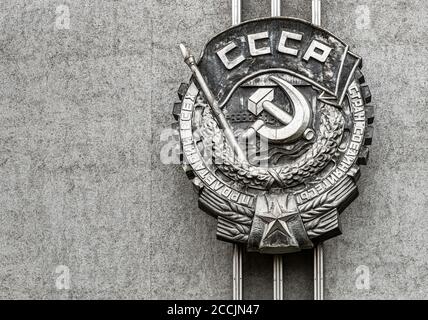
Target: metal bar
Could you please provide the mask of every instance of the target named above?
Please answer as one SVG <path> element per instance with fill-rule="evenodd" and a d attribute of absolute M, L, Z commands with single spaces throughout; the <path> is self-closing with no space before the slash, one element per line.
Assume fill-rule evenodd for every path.
<path fill-rule="evenodd" d="M 242 300 L 243 293 L 242 282 L 242 262 L 243 250 L 241 246 L 235 243 L 233 246 L 233 300 Z M 232 25 L 236 25 L 241 23 L 242 9 L 242 5 L 241 0 L 232 0 Z"/>
<path fill-rule="evenodd" d="M 314 300 L 318 300 L 318 280 L 317 263 L 317 246 L 316 246 L 313 251 L 313 266 L 314 284 Z"/>
<path fill-rule="evenodd" d="M 281 16 L 281 0 L 272 0 L 271 3 L 271 13 L 272 17 Z"/>
<path fill-rule="evenodd" d="M 233 249 L 233 300 L 242 300 L 243 291 L 242 288 L 242 261 L 243 251 L 241 246 L 237 244 L 234 244 Z"/>
<path fill-rule="evenodd" d="M 277 276 L 278 271 L 277 268 L 277 255 L 274 255 L 273 258 L 273 300 L 277 300 L 278 291 Z"/>
<path fill-rule="evenodd" d="M 283 256 L 281 255 L 274 255 L 273 258 L 273 299 L 276 300 L 283 300 Z"/>
<path fill-rule="evenodd" d="M 323 245 L 322 243 L 318 245 L 319 259 L 318 257 L 319 263 L 319 300 L 324 300 L 324 252 Z"/>
<path fill-rule="evenodd" d="M 323 260 L 324 256 L 323 251 L 323 244 L 319 243 L 314 249 L 314 300 L 324 300 L 324 279 Z M 321 0 L 312 0 L 312 22 L 314 25 L 321 26 Z"/>
<path fill-rule="evenodd" d="M 312 0 L 312 22 L 314 25 L 321 26 L 321 0 Z"/>
<path fill-rule="evenodd" d="M 283 255 L 274 255 L 273 258 L 273 300 L 283 300 Z M 271 0 L 271 17 L 281 16 L 281 0 Z"/>
<path fill-rule="evenodd" d="M 314 248 L 314 300 L 323 300 L 324 298 L 324 272 L 323 249 L 323 244 L 321 243 Z"/>
<path fill-rule="evenodd" d="M 241 23 L 241 19 L 242 5 L 241 0 L 232 0 L 232 25 L 236 25 Z"/>

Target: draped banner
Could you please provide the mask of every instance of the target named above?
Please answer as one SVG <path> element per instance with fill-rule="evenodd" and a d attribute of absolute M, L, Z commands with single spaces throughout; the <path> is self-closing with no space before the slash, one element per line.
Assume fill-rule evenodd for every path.
<path fill-rule="evenodd" d="M 312 84 L 325 92 L 325 96 L 336 99 L 338 104 L 342 103 L 351 79 L 356 69 L 361 63 L 361 58 L 348 50 L 348 46 L 341 40 L 330 33 L 303 20 L 279 17 L 275 18 L 253 20 L 227 30 L 213 38 L 206 46 L 200 59 L 198 65 L 208 85 L 221 105 L 223 107 L 237 87 L 246 81 L 260 74 L 276 72 L 294 75 Z"/>

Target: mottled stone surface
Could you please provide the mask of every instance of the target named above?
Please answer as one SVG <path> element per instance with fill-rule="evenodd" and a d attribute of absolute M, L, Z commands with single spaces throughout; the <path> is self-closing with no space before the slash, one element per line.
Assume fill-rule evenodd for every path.
<path fill-rule="evenodd" d="M 197 209 L 197 196 L 179 165 L 161 163 L 160 155 L 166 142 L 161 140 L 161 132 L 172 124 L 171 107 L 176 100 L 176 88 L 191 75 L 179 55 L 178 42 L 185 42 L 197 54 L 208 39 L 230 25 L 230 0 L 68 1 L 27 1 L 5 0 L 0 3 L 0 230 L 0 298 L 85 299 L 117 298 L 158 299 L 231 298 L 231 245 L 215 240 L 215 220 Z M 327 299 L 428 298 L 427 242 L 428 173 L 427 48 L 426 21 L 428 2 L 423 0 L 351 1 L 324 0 L 323 25 L 349 43 L 352 50 L 364 57 L 364 73 L 371 87 L 376 107 L 376 127 L 369 166 L 363 168 L 359 197 L 342 215 L 343 235 L 325 243 L 325 295 Z M 285 257 L 285 298 L 309 300 L 312 296 L 312 253 L 306 252 Z M 272 298 L 272 257 L 252 254 L 245 257 L 244 298 Z M 283 14 L 310 20 L 310 1 L 284 1 Z M 269 14 L 269 0 L 244 1 L 244 20 Z M 70 11 L 70 29 L 57 30 L 57 6 L 66 4 Z M 66 265 L 70 271 L 70 290 L 58 290 L 56 267 Z M 358 289 L 356 269 L 363 264 L 370 272 L 370 290 Z"/>

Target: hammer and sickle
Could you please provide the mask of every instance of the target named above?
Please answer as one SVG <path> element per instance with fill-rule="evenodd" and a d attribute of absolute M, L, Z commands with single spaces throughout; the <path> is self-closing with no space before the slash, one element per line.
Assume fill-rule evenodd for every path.
<path fill-rule="evenodd" d="M 273 142 L 291 142 L 297 140 L 304 134 L 310 122 L 311 114 L 311 109 L 309 103 L 300 91 L 282 78 L 276 76 L 272 76 L 268 78 L 278 84 L 289 98 L 293 106 L 294 111 L 294 115 L 292 116 L 271 102 L 274 98 L 274 89 L 270 88 L 259 88 L 249 99 L 248 108 L 253 114 L 258 115 L 264 110 L 275 118 L 285 126 L 275 127 L 266 125 L 264 121 L 260 119 L 256 120 L 251 127 L 244 132 L 242 137 L 247 139 L 253 136 L 257 133 Z M 310 135 L 305 137 L 310 140 Z"/>

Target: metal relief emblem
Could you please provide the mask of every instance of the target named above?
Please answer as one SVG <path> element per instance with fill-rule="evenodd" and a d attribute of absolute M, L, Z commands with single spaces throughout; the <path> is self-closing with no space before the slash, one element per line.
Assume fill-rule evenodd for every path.
<path fill-rule="evenodd" d="M 289 253 L 311 248 L 318 243 L 340 234 L 339 214 L 359 195 L 356 184 L 360 174 L 359 165 L 366 164 L 372 134 L 373 108 L 367 105 L 371 99 L 369 90 L 360 71 L 362 65 L 361 58 L 350 51 L 348 46 L 336 36 L 303 20 L 277 17 L 249 21 L 228 29 L 208 42 L 199 61 L 195 59 L 182 44 L 181 49 L 186 62 L 194 74 L 189 84 L 182 84 L 179 90 L 180 102 L 175 105 L 173 113 L 179 125 L 183 167 L 199 193 L 199 207 L 217 218 L 217 237 L 226 241 L 245 244 L 248 250 L 272 254 Z"/>

